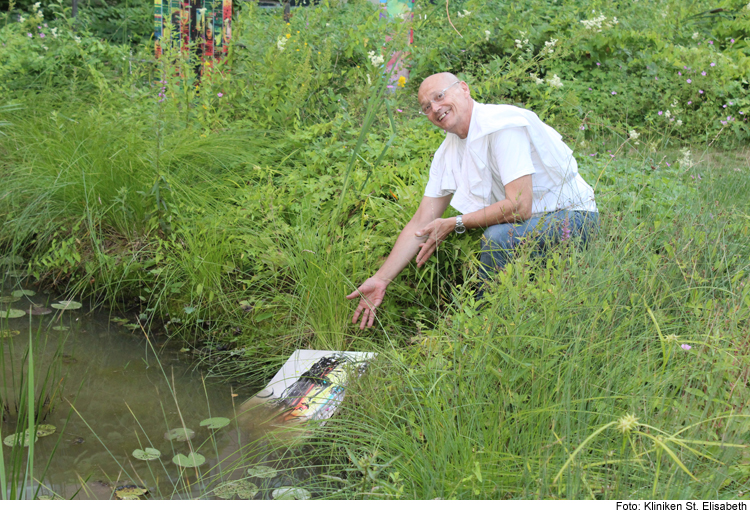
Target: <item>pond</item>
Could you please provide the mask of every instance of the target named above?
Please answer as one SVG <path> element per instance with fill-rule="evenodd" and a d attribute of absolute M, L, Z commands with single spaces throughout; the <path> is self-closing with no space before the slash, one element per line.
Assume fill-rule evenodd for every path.
<path fill-rule="evenodd" d="M 253 448 L 252 432 L 241 431 L 234 420 L 235 410 L 250 394 L 237 391 L 228 385 L 205 381 L 203 372 L 190 366 L 190 357 L 177 345 L 152 345 L 140 330 L 132 331 L 112 321 L 106 313 L 86 313 L 84 308 L 75 310 L 52 309 L 51 313 L 2 320 L 0 331 L 3 338 L 4 377 L 0 382 L 0 395 L 7 408 L 1 427 L 3 439 L 15 432 L 13 399 L 17 399 L 19 376 L 24 353 L 32 340 L 38 388 L 47 372 L 51 372 L 48 392 L 54 392 L 48 414 L 41 423 L 56 426 L 56 433 L 35 442 L 35 477 L 40 478 L 47 462 L 51 460 L 42 481 L 41 495 L 83 499 L 107 499 L 131 489 L 121 487 L 136 485 L 148 489 L 151 498 L 180 498 L 213 495 L 206 492 L 220 482 L 247 475 L 247 460 Z M 11 303 L 7 287 L 0 295 L 0 310 L 16 309 L 27 310 L 34 306 L 51 306 L 57 300 L 46 295 L 29 293 Z M 7 467 L 10 448 L 3 446 Z M 151 452 L 157 457 L 150 461 L 138 459 L 147 457 Z M 276 481 L 275 486 L 289 483 Z M 188 467 L 200 461 L 199 467 Z"/>

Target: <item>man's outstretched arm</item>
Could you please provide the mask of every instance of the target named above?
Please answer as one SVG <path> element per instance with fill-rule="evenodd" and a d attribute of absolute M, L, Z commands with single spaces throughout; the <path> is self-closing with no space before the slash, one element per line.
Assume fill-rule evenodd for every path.
<path fill-rule="evenodd" d="M 424 197 L 413 217 L 406 225 L 399 235 L 390 254 L 379 270 L 359 287 L 345 298 L 350 299 L 360 297 L 360 302 L 354 313 L 352 321 L 355 325 L 362 314 L 360 327 L 362 330 L 365 326 L 372 327 L 377 307 L 382 303 L 386 289 L 391 282 L 419 252 L 421 245 L 425 242 L 426 236 L 419 237 L 415 234 L 431 222 L 441 217 L 449 205 L 452 195 L 439 198 Z M 420 267 L 424 262 L 419 262 Z"/>

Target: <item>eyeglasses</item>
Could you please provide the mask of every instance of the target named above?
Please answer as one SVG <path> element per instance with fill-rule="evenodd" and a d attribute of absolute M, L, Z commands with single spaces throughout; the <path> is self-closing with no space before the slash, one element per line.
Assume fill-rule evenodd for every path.
<path fill-rule="evenodd" d="M 460 80 L 456 81 L 444 89 L 433 96 L 430 100 L 429 104 L 423 104 L 421 107 L 421 115 L 429 115 L 432 111 L 432 106 L 434 102 L 438 104 L 444 100 L 446 92 L 452 87 L 457 84 L 461 82 Z"/>

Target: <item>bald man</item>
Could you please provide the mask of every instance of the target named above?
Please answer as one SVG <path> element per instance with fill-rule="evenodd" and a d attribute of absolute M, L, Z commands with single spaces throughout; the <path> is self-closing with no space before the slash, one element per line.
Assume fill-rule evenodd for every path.
<path fill-rule="evenodd" d="M 446 137 L 434 156 L 424 196 L 415 214 L 402 230 L 389 256 L 377 272 L 346 298 L 360 300 L 352 319 L 355 325 L 361 316 L 360 328 L 373 325 L 377 308 L 382 302 L 388 286 L 415 256 L 417 267 L 422 267 L 443 240 L 453 233 L 459 236 L 471 229 L 484 229 L 481 245 L 479 274 L 486 281 L 495 271 L 500 270 L 513 258 L 514 250 L 523 239 L 533 241 L 536 254 L 540 254 L 560 240 L 574 237 L 584 244 L 599 221 L 593 190 L 580 176 L 571 150 L 564 144 L 559 133 L 544 123 L 531 111 L 508 105 L 480 104 L 472 99 L 468 85 L 447 71 L 427 77 L 417 91 L 421 112 L 433 124 L 447 132 Z M 462 213 L 456 217 L 441 218 L 449 204 Z"/>

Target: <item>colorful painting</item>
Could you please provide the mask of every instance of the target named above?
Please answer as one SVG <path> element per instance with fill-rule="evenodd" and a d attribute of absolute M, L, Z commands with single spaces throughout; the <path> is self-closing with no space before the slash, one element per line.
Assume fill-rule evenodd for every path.
<path fill-rule="evenodd" d="M 193 54 L 197 59 L 196 67 L 203 71 L 210 69 L 214 62 L 226 56 L 231 35 L 232 0 L 154 0 L 154 24 L 155 54 L 158 59 L 167 48 L 180 50 L 186 55 Z"/>
<path fill-rule="evenodd" d="M 248 411 L 261 408 L 267 411 L 272 411 L 274 417 L 273 421 L 278 425 L 291 425 L 312 420 L 323 421 L 331 417 L 344 397 L 347 380 L 362 374 L 368 362 L 375 357 L 375 353 L 357 352 L 343 352 L 312 350 L 296 350 L 267 386 L 244 404 L 242 408 Z"/>

